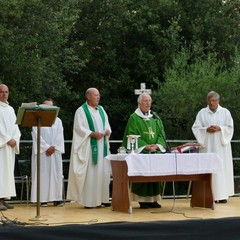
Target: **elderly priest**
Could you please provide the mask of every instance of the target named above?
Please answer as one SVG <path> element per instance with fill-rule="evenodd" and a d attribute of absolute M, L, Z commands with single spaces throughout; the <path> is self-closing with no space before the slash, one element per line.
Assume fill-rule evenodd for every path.
<path fill-rule="evenodd" d="M 138 98 L 138 107 L 128 120 L 123 139 L 123 145 L 126 149 L 128 146 L 128 135 L 139 135 L 138 142 L 138 148 L 135 152 L 148 154 L 157 153 L 162 153 L 166 152 L 167 146 L 164 129 L 162 122 L 159 116 L 155 113 L 150 110 L 152 101 L 151 96 L 147 93 L 142 93 Z M 139 202 L 141 208 L 145 209 L 148 208 L 159 208 L 162 206 L 157 202 L 160 201 L 161 183 L 157 182 L 153 183 L 132 183 L 131 192 L 132 190 L 132 199 Z"/>

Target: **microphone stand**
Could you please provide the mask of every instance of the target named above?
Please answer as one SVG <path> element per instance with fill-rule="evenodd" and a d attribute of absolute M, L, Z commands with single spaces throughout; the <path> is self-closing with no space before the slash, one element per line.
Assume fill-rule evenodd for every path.
<path fill-rule="evenodd" d="M 164 141 L 166 146 L 166 153 L 171 153 L 171 148 L 167 142 L 165 137 L 163 133 L 160 131 L 160 134 Z M 155 112 L 151 111 L 151 115 L 152 114 L 154 119 L 156 122 L 158 126 L 159 130 L 161 130 L 160 125 L 158 120 L 162 120 L 160 118 Z"/>
<path fill-rule="evenodd" d="M 176 199 L 175 188 L 175 183 L 173 180 L 172 184 L 173 192 L 174 202 L 172 208 L 169 212 L 178 213 L 174 211 Z M 171 148 L 169 144 L 168 144 L 164 135 L 160 130 L 160 134 L 164 140 L 167 150 L 166 148 L 166 153 L 171 153 Z M 160 128 L 161 130 L 160 126 L 159 121 L 161 121 L 160 117 L 154 112 L 152 110 L 151 113 L 153 116 L 154 120 L 156 120 L 159 130 Z M 175 160 L 176 158 L 176 152 L 175 154 Z M 176 169 L 176 173 L 177 175 L 177 171 Z"/>

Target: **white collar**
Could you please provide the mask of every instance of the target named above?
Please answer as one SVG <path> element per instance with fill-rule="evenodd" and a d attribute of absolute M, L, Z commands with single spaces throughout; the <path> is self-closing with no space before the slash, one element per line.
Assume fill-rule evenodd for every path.
<path fill-rule="evenodd" d="M 0 105 L 4 107 L 5 107 L 9 105 L 8 101 L 4 102 L 0 101 Z"/>
<path fill-rule="evenodd" d="M 207 110 L 208 112 L 213 114 L 220 111 L 221 109 L 222 111 L 222 108 L 219 104 L 216 110 L 217 111 L 213 111 L 208 107 L 210 106 L 207 106 Z"/>
<path fill-rule="evenodd" d="M 149 120 L 153 115 L 152 115 L 150 110 L 148 111 L 148 115 L 144 115 L 139 107 L 135 110 L 135 112 L 137 115 L 145 120 Z"/>

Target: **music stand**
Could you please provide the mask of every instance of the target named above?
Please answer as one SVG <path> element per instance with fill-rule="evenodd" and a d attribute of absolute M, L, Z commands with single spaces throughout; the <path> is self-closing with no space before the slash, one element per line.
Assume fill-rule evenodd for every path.
<path fill-rule="evenodd" d="M 41 218 L 40 213 L 40 145 L 41 127 L 43 126 L 50 127 L 54 123 L 59 111 L 59 108 L 54 106 L 41 107 L 39 106 L 35 106 L 33 107 L 20 107 L 18 111 L 17 119 L 16 123 L 23 126 L 24 127 L 30 127 L 37 126 L 37 202 L 36 213 L 36 217 L 28 220 L 35 221 L 45 221 L 48 219 L 45 219 Z"/>

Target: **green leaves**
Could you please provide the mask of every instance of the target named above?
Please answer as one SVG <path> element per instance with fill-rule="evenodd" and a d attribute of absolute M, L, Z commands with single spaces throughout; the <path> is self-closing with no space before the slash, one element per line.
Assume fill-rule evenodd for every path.
<path fill-rule="evenodd" d="M 239 119 L 237 110 L 238 104 L 231 105 L 231 101 L 239 95 L 239 55 L 238 51 L 240 28 L 239 0 L 224 1 L 218 0 L 211 1 L 207 0 L 163 0 L 159 1 L 137 0 L 84 0 L 78 1 L 50 0 L 1 0 L 0 5 L 0 81 L 10 86 L 10 103 L 16 107 L 27 101 L 41 101 L 42 97 L 49 96 L 53 98 L 60 104 L 65 124 L 71 128 L 72 122 L 72 115 L 80 104 L 85 101 L 84 93 L 88 87 L 98 87 L 102 95 L 101 102 L 106 108 L 112 125 L 114 138 L 120 139 L 128 117 L 135 109 L 137 105 L 134 89 L 139 87 L 140 83 L 145 82 L 147 87 L 153 90 L 154 109 L 161 113 L 165 127 L 173 137 L 187 138 L 192 137 L 190 127 L 198 110 L 205 105 L 205 97 L 208 91 L 214 89 L 222 95 L 222 103 L 231 108 L 236 119 Z"/>
<path fill-rule="evenodd" d="M 0 38 L 0 56 L 1 60 L 0 81 L 8 85 L 12 94 L 10 96 L 13 105 L 17 106 L 24 101 L 36 101 L 40 102 L 44 96 L 51 96 L 53 99 L 59 96 L 62 89 L 66 87 L 60 65 L 62 65 L 62 48 L 65 44 L 71 29 L 74 19 L 65 14 L 73 13 L 77 9 L 71 10 L 70 5 L 62 1 L 30 1 L 16 1 L 11 0 L 7 1 L 1 1 L 0 26 L 1 31 Z"/>
<path fill-rule="evenodd" d="M 206 97 L 208 93 L 213 90 L 218 92 L 221 97 L 221 105 L 227 108 L 231 111 L 235 121 L 239 121 L 239 114 L 237 114 L 237 109 L 239 109 L 240 105 L 236 100 L 239 96 L 240 88 L 240 78 L 239 71 L 233 71 L 239 68 L 239 63 L 236 61 L 232 63 L 233 67 L 230 69 L 225 69 L 223 63 L 217 60 L 216 56 L 210 54 L 204 57 L 199 57 L 193 58 L 190 52 L 183 49 L 175 58 L 173 64 L 165 69 L 164 83 L 159 83 L 160 89 L 154 92 L 155 108 L 160 113 L 164 123 L 166 123 L 166 132 L 168 132 L 172 139 L 193 139 L 191 128 L 197 113 L 199 110 L 207 105 Z M 239 135 L 239 131 L 237 128 L 234 134 Z M 236 56 L 237 60 L 240 56 Z"/>

